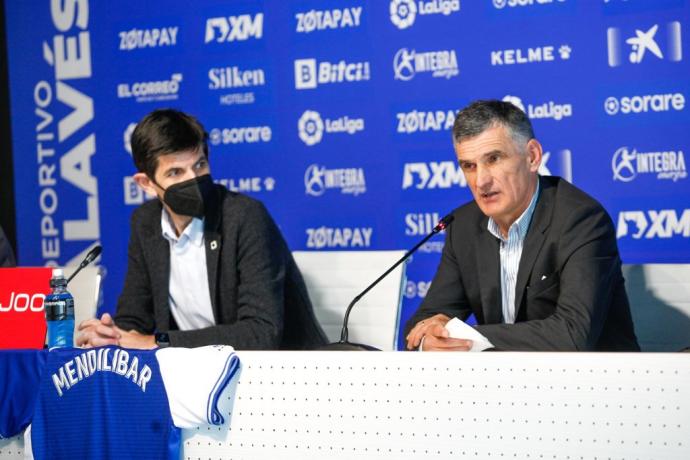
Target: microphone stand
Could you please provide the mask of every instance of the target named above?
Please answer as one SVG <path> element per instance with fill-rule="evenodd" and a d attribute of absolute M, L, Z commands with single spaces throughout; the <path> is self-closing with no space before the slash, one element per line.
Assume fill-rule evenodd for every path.
<path fill-rule="evenodd" d="M 349 316 L 355 304 L 374 287 L 398 266 L 407 259 L 432 237 L 446 228 L 454 219 L 453 214 L 448 214 L 440 220 L 433 230 L 412 248 L 406 252 L 403 256 L 364 290 L 355 297 L 347 307 L 344 318 L 340 341 L 328 344 L 320 348 L 320 350 L 337 351 L 380 351 L 379 349 L 369 345 L 349 342 L 348 337 L 348 326 Z"/>
<path fill-rule="evenodd" d="M 72 274 L 67 280 L 67 284 L 84 268 L 92 262 L 99 256 L 102 251 L 102 245 L 97 245 L 87 254 L 85 258 L 80 264 L 78 268 Z"/>

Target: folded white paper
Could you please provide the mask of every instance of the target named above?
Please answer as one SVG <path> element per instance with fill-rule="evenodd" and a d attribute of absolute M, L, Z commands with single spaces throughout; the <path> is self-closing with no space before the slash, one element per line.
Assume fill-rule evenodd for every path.
<path fill-rule="evenodd" d="M 454 317 L 447 323 L 445 327 L 448 331 L 451 338 L 466 339 L 472 340 L 473 344 L 471 350 L 469 351 L 476 352 L 482 351 L 488 348 L 492 348 L 493 346 L 489 340 L 474 328 L 456 317 Z"/>

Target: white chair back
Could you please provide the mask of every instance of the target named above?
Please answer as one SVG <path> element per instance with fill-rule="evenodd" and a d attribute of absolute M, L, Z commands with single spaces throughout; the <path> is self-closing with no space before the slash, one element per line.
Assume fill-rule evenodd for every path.
<path fill-rule="evenodd" d="M 68 290 L 74 298 L 75 308 L 75 340 L 77 336 L 76 329 L 81 322 L 86 319 L 95 318 L 99 306 L 101 302 L 101 291 L 102 281 L 105 275 L 105 269 L 100 266 L 90 265 L 81 270 L 69 283 Z M 63 268 L 66 277 L 69 277 L 77 268 L 77 266 L 68 266 Z"/>

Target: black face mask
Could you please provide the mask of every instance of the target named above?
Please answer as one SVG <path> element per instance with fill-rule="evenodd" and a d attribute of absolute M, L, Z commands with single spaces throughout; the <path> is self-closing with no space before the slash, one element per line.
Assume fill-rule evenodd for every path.
<path fill-rule="evenodd" d="M 164 192 L 163 199 L 164 203 L 168 205 L 172 211 L 179 215 L 190 216 L 198 218 L 203 218 L 210 198 L 214 190 L 214 184 L 209 173 L 192 179 L 169 186 Z"/>

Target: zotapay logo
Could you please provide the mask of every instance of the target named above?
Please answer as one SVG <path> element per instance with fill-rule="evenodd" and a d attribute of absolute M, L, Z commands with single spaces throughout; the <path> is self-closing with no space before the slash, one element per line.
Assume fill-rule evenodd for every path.
<path fill-rule="evenodd" d="M 323 10 L 312 10 L 305 12 L 299 12 L 295 14 L 296 22 L 296 33 L 308 33 L 318 31 L 359 27 L 361 23 L 361 16 L 363 8 L 361 7 L 351 7 L 339 9 Z"/>
<path fill-rule="evenodd" d="M 183 77 L 182 73 L 174 73 L 169 80 L 152 81 L 132 83 L 133 84 L 126 83 L 118 84 L 117 89 L 118 98 L 124 99 L 134 97 L 137 102 L 166 101 L 174 100 L 178 99 L 178 94 Z"/>
<path fill-rule="evenodd" d="M 138 49 L 175 46 L 177 43 L 177 35 L 179 27 L 168 27 L 145 29 L 131 29 L 127 31 L 121 31 L 118 33 L 120 40 L 119 50 L 124 51 L 130 51 Z"/>
<path fill-rule="evenodd" d="M 617 233 L 617 238 L 630 237 L 634 239 L 651 239 L 660 238 L 664 239 L 671 238 L 675 236 L 690 237 L 690 209 L 684 209 L 679 219 L 677 210 L 671 209 L 665 209 L 663 210 L 649 210 L 621 211 L 618 216 Z"/>
<path fill-rule="evenodd" d="M 235 90 L 234 92 L 226 93 L 219 96 L 219 101 L 221 105 L 229 105 L 250 104 L 255 102 L 255 94 L 251 89 L 266 85 L 265 71 L 261 68 L 249 69 L 243 69 L 237 66 L 228 66 L 226 67 L 214 67 L 208 70 L 208 75 L 209 83 L 208 88 L 211 90 Z"/>
<path fill-rule="evenodd" d="M 364 172 L 363 168 L 353 168 L 327 169 L 323 166 L 312 164 L 307 169 L 304 176 L 305 188 L 305 194 L 313 196 L 321 196 L 328 190 L 338 189 L 344 194 L 350 194 L 356 196 L 366 192 L 366 184 Z"/>
<path fill-rule="evenodd" d="M 558 121 L 572 116 L 572 104 L 559 104 L 553 101 L 550 101 L 539 104 L 529 104 L 525 105 L 519 96 L 505 95 L 502 100 L 511 103 L 525 112 L 530 119 L 552 119 Z"/>
<path fill-rule="evenodd" d="M 665 151 L 639 152 L 636 149 L 625 146 L 615 150 L 611 163 L 614 180 L 624 182 L 632 182 L 639 174 L 655 174 L 657 179 L 661 180 L 666 179 L 676 181 L 687 178 L 687 173 L 683 150 L 673 151 L 674 150 Z"/>
<path fill-rule="evenodd" d="M 393 64 L 395 79 L 406 81 L 413 79 L 417 73 L 431 73 L 433 77 L 449 79 L 458 75 L 459 71 L 456 53 L 455 50 L 446 50 L 423 52 L 418 52 L 405 48 L 401 48 L 394 56 Z"/>
<path fill-rule="evenodd" d="M 442 14 L 447 16 L 460 10 L 460 0 L 421 0 L 417 2 L 414 0 L 391 0 L 389 8 L 391 22 L 400 29 L 405 29 L 413 25 L 417 15 Z"/>
<path fill-rule="evenodd" d="M 347 62 L 344 60 L 337 62 L 317 62 L 316 59 L 309 58 L 305 59 L 294 60 L 295 82 L 296 89 L 313 89 L 322 84 L 351 83 L 370 80 L 370 64 L 368 61 L 356 62 Z"/>
<path fill-rule="evenodd" d="M 205 45 L 211 42 L 220 43 L 224 43 L 238 41 L 245 41 L 251 38 L 257 39 L 261 39 L 263 35 L 263 13 L 258 13 L 253 16 L 248 14 L 234 16 L 209 18 L 206 22 L 205 39 Z"/>
<path fill-rule="evenodd" d="M 272 130 L 270 126 L 253 126 L 249 127 L 215 128 L 210 130 L 209 135 L 209 139 L 212 145 L 246 144 L 267 143 L 271 141 L 272 137 Z"/>
<path fill-rule="evenodd" d="M 682 111 L 685 107 L 685 96 L 681 93 L 667 93 L 663 94 L 651 94 L 617 97 L 611 96 L 606 99 L 604 103 L 604 109 L 608 115 L 613 116 L 620 114 L 638 114 L 652 112 L 661 113 L 659 112 Z"/>
<path fill-rule="evenodd" d="M 373 228 L 369 227 L 327 227 L 323 226 L 318 228 L 309 228 L 305 229 L 307 236 L 306 247 L 311 249 L 338 248 L 367 248 L 371 246 L 371 238 L 373 234 Z"/>
<path fill-rule="evenodd" d="M 620 27 L 611 27 L 607 29 L 608 66 L 613 67 L 623 65 L 627 53 L 627 61 L 632 64 L 640 64 L 645 60 L 666 60 L 679 63 L 682 59 L 682 47 L 681 24 L 677 20 L 666 24 L 664 33 L 657 36 L 659 25 L 655 24 L 647 29 L 634 29 L 634 36 L 627 33 L 624 38 Z M 628 46 L 624 50 L 624 44 Z"/>
<path fill-rule="evenodd" d="M 572 48 L 567 44 L 563 44 L 558 47 L 550 45 L 534 47 L 508 49 L 491 51 L 490 59 L 492 66 L 497 66 L 553 62 L 559 59 L 565 61 L 571 58 Z"/>
<path fill-rule="evenodd" d="M 511 8 L 516 7 L 521 7 L 537 5 L 546 5 L 556 3 L 563 3 L 567 0 L 493 0 L 493 6 L 497 9 L 503 9 L 507 7 Z"/>
<path fill-rule="evenodd" d="M 428 132 L 430 131 L 434 132 L 449 131 L 453 126 L 457 111 L 450 109 L 446 110 L 426 111 L 414 110 L 407 112 L 400 112 L 396 113 L 397 125 L 397 132 L 404 134 L 411 134 Z"/>
<path fill-rule="evenodd" d="M 364 130 L 364 118 L 351 118 L 347 116 L 343 116 L 334 119 L 326 118 L 324 122 L 319 112 L 311 110 L 306 110 L 302 115 L 298 121 L 298 134 L 300 139 L 308 146 L 312 146 L 318 143 L 322 140 L 324 132 L 331 134 L 345 133 L 351 135 Z"/>
<path fill-rule="evenodd" d="M 467 187 L 465 176 L 460 167 L 456 162 L 450 161 L 442 161 L 440 162 L 424 162 L 408 163 L 404 164 L 403 174 L 402 189 L 405 190 L 413 187 L 417 189 L 448 189 L 455 186 L 460 187 Z"/>

